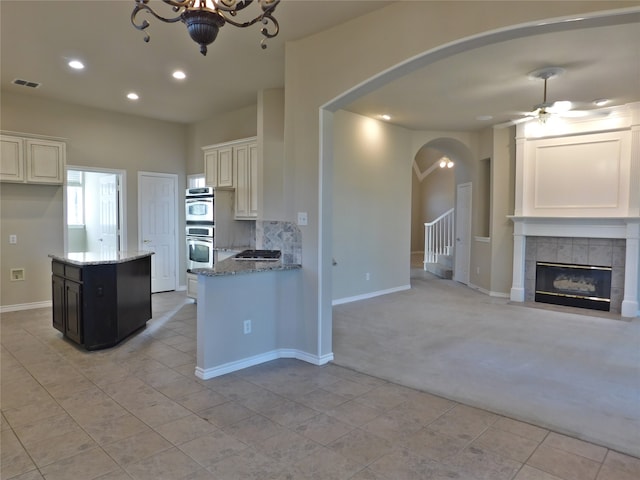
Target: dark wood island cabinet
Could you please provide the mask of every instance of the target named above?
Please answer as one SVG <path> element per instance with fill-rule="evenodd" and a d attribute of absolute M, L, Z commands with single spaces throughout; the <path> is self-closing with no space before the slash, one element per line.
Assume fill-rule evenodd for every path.
<path fill-rule="evenodd" d="M 52 259 L 52 285 L 53 327 L 62 332 L 65 337 L 83 346 L 88 350 L 94 350 L 110 347 L 115 345 L 137 330 L 145 326 L 152 315 L 151 308 L 151 252 L 97 254 L 86 253 L 59 255 L 49 255 Z"/>

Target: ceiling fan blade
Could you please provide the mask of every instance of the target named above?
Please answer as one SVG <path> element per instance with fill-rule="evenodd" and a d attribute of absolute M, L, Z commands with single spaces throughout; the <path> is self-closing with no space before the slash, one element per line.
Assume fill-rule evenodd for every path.
<path fill-rule="evenodd" d="M 509 120 L 505 122 L 494 125 L 494 127 L 499 128 L 505 128 L 528 122 L 535 119 L 535 117 L 528 116 L 530 117 L 525 117 L 514 119 Z"/>

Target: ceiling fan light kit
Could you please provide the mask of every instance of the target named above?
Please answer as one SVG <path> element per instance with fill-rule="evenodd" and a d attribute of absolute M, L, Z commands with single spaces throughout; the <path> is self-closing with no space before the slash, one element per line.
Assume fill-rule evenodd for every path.
<path fill-rule="evenodd" d="M 160 0 L 165 4 L 171 6 L 171 10 L 176 16 L 164 17 L 155 12 L 149 5 L 150 0 L 134 0 L 135 5 L 131 17 L 131 23 L 137 29 L 144 32 L 150 25 L 146 18 L 139 22 L 138 14 L 145 12 L 166 23 L 175 23 L 180 21 L 187 26 L 187 30 L 192 39 L 199 45 L 202 55 L 206 55 L 208 46 L 215 41 L 220 28 L 227 23 L 240 28 L 248 27 L 258 22 L 262 23 L 261 34 L 265 37 L 261 42 L 261 48 L 266 49 L 266 39 L 273 38 L 279 33 L 279 24 L 273 15 L 280 0 L 256 0 L 262 12 L 252 19 L 245 22 L 241 22 L 234 20 L 238 13 L 252 4 L 255 0 Z M 150 36 L 145 32 L 144 42 L 149 42 Z"/>

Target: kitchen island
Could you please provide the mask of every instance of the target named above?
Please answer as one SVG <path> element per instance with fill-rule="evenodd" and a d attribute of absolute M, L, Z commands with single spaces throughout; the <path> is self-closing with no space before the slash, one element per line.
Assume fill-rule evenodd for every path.
<path fill-rule="evenodd" d="M 195 374 L 198 378 L 208 379 L 278 358 L 289 357 L 301 358 L 302 353 L 291 349 L 298 333 L 300 303 L 301 265 L 282 261 L 268 261 L 238 260 L 232 257 L 218 262 L 213 268 L 193 269 L 192 273 L 198 274 L 197 334 L 197 353 Z"/>
<path fill-rule="evenodd" d="M 49 254 L 52 261 L 52 284 L 53 326 L 69 339 L 89 350 L 101 349 L 113 346 L 144 326 L 151 317 L 151 252 L 116 252 L 108 253 L 83 252 L 59 255 Z"/>

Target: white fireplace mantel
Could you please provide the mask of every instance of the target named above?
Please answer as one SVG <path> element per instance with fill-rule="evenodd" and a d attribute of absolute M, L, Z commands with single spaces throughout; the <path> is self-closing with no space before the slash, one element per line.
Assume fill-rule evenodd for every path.
<path fill-rule="evenodd" d="M 514 248 L 513 281 L 509 299 L 518 302 L 524 302 L 525 296 L 525 249 L 527 236 L 626 239 L 624 298 L 621 307 L 621 316 L 632 318 L 639 316 L 640 308 L 639 298 L 640 266 L 640 217 L 547 217 L 525 216 L 508 216 L 514 224 Z"/>

